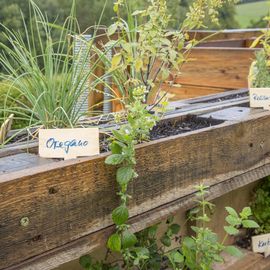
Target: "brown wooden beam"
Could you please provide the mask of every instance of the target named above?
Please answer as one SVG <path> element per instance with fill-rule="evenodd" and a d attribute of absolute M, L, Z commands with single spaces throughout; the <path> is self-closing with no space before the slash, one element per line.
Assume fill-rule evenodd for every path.
<path fill-rule="evenodd" d="M 0 176 L 0 270 L 54 249 L 58 248 L 83 237 L 101 230 L 111 225 L 111 212 L 118 204 L 118 199 L 116 195 L 115 168 L 104 165 L 104 159 L 109 154 L 103 154 L 98 156 L 69 161 L 62 161 Z M 172 202 L 187 195 L 187 190 L 202 181 L 213 184 L 222 182 L 256 168 L 266 163 L 267 156 L 270 152 L 270 112 L 264 112 L 251 115 L 242 121 L 226 122 L 220 125 L 139 145 L 136 152 L 138 162 L 137 167 L 140 177 L 131 184 L 129 192 L 132 196 L 130 203 L 131 218 L 137 216 Z M 29 218 L 29 226 L 25 227 L 20 225 L 20 220 L 24 217 Z"/>

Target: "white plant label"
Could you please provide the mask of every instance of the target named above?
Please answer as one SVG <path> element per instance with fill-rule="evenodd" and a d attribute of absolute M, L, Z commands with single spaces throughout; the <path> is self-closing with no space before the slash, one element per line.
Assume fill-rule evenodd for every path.
<path fill-rule="evenodd" d="M 264 253 L 265 257 L 268 257 L 270 254 L 270 234 L 262 234 L 264 235 L 253 236 L 252 239 L 252 248 L 253 252 L 260 253 Z"/>
<path fill-rule="evenodd" d="M 250 91 L 250 107 L 257 108 L 257 107 L 261 107 L 265 109 L 266 110 L 270 110 L 270 88 L 250 88 L 249 93 Z"/>
<path fill-rule="evenodd" d="M 73 129 L 39 129 L 39 156 L 46 158 L 56 158 L 73 159 L 78 157 L 91 156 L 96 155 L 100 153 L 99 146 L 99 128 L 77 128 Z"/>

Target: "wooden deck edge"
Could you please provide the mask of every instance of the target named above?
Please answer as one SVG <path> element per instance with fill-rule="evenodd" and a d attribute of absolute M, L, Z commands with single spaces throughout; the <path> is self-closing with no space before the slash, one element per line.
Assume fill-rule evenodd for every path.
<path fill-rule="evenodd" d="M 81 256 L 90 252 L 91 252 L 105 244 L 108 237 L 114 230 L 114 226 L 110 226 L 94 233 L 92 233 L 58 248 L 49 251 L 40 255 L 27 260 L 17 265 L 6 268 L 5 270 L 51 270 L 63 264 L 79 258 Z M 129 220 L 133 232 L 137 232 L 142 230 L 165 219 L 168 216 L 176 213 L 180 210 L 187 210 L 191 208 L 196 204 L 194 202 L 196 191 L 192 186 L 187 189 L 189 194 L 178 199 L 170 203 L 151 210 L 140 215 L 134 217 Z M 270 175 L 270 161 L 264 164 L 264 165 L 216 184 L 210 185 L 208 199 L 211 200 L 218 198 L 232 191 L 245 186 L 258 180 L 266 176 Z M 270 259 L 262 261 L 262 268 L 255 267 L 259 270 L 265 270 L 270 269 Z M 241 269 L 242 270 L 250 270 L 255 268 L 235 268 L 235 270 Z M 234 268 L 223 269 L 226 270 L 230 269 L 233 270 Z"/>

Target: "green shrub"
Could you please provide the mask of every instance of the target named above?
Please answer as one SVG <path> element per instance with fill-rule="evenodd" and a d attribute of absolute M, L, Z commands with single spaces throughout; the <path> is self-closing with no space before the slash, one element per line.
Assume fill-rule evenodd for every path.
<path fill-rule="evenodd" d="M 257 231 L 257 233 L 270 233 L 270 176 L 269 176 L 264 179 L 263 183 L 258 186 L 255 191 L 255 194 L 254 199 L 251 205 L 251 208 L 255 219 L 260 226 L 260 227 Z"/>
<path fill-rule="evenodd" d="M 253 67 L 252 73 L 253 73 L 252 87 L 261 88 L 265 88 L 270 87 L 270 71 L 268 58 L 265 51 L 263 50 L 262 50 L 256 53 L 256 61 Z"/>
<path fill-rule="evenodd" d="M 21 102 L 23 102 L 25 98 L 20 94 L 21 93 L 14 88 L 10 87 L 12 86 L 7 82 L 4 81 L 0 82 L 0 126 L 8 116 L 11 113 L 5 112 L 4 107 L 9 108 L 14 106 L 16 102 L 16 101 Z M 23 128 L 27 126 L 27 121 L 15 117 L 15 119 L 12 126 L 12 129 L 18 129 Z M 9 98 L 6 98 L 8 93 Z"/>

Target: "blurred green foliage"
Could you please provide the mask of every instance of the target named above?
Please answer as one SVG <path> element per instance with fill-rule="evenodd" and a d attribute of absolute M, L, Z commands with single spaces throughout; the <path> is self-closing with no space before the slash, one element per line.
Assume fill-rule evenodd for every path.
<path fill-rule="evenodd" d="M 264 179 L 264 180 L 256 189 L 254 199 L 251 205 L 252 212 L 256 221 L 260 226 L 260 229 L 257 230 L 257 233 L 270 233 L 270 178 L 269 176 Z"/>
<path fill-rule="evenodd" d="M 11 87 L 7 82 L 3 81 L 1 81 L 0 84 L 0 105 L 1 107 L 6 105 L 6 107 L 10 107 L 14 105 L 18 99 L 22 101 L 24 98 L 16 89 Z M 12 129 L 18 129 L 27 126 L 27 122 L 25 120 L 15 119 L 12 126 Z M 0 112 L 0 127 L 2 123 L 7 117 L 8 117 L 10 113 L 8 111 L 4 113 L 1 109 Z M 11 98 L 6 99 L 7 93 Z"/>

